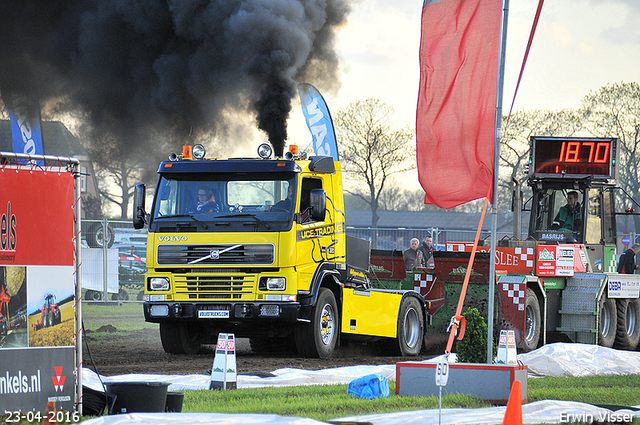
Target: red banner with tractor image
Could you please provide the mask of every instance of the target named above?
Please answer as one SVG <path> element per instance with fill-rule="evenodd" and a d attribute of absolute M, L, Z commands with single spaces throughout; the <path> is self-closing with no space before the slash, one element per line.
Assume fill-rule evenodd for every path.
<path fill-rule="evenodd" d="M 75 403 L 74 364 L 75 309 L 74 194 L 74 173 L 67 167 L 59 164 L 54 168 L 37 166 L 31 163 L 10 163 L 6 160 L 0 167 L 0 411 L 33 410 L 44 412 L 50 402 L 55 403 L 57 410 L 72 411 Z"/>

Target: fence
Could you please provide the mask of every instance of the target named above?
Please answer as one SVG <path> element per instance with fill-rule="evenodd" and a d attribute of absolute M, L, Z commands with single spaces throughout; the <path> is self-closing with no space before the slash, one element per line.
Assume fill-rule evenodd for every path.
<path fill-rule="evenodd" d="M 131 221 L 105 220 L 82 220 L 82 286 L 86 291 L 83 299 L 91 301 L 115 301 L 119 302 L 130 301 L 134 302 L 142 300 L 144 280 L 146 270 L 146 229 L 134 230 Z M 473 242 L 476 231 L 453 230 L 444 228 L 414 228 L 410 229 L 358 227 L 348 226 L 345 234 L 370 241 L 372 249 L 397 250 L 403 251 L 409 248 L 410 240 L 415 237 L 422 241 L 426 235 L 432 236 L 434 245 L 439 250 L 445 250 L 445 242 Z M 640 240 L 640 234 L 625 234 L 618 234 L 618 252 L 622 252 L 627 247 Z M 498 232 L 496 236 L 498 240 L 512 237 L 510 233 Z M 490 231 L 482 231 L 480 239 L 489 239 Z"/>
<path fill-rule="evenodd" d="M 82 287 L 85 291 L 84 299 L 88 301 L 141 301 L 143 294 L 144 276 L 146 272 L 146 230 L 138 230 L 133 228 L 131 221 L 104 220 L 82 220 Z"/>

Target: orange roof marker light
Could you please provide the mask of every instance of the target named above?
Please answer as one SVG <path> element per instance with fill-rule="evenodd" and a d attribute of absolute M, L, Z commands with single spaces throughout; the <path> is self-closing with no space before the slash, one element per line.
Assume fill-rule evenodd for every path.
<path fill-rule="evenodd" d="M 182 159 L 188 160 L 192 159 L 192 147 L 189 145 L 184 145 L 183 148 Z"/>

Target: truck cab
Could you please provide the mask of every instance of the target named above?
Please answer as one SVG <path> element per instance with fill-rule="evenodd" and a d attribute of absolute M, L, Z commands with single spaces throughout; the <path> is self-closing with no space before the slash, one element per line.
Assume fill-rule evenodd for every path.
<path fill-rule="evenodd" d="M 194 147 L 160 164 L 157 187 L 150 215 L 144 212 L 144 186 L 138 185 L 134 199 L 134 227 L 141 228 L 148 221 L 147 263 L 148 271 L 145 278 L 144 312 L 146 321 L 159 323 L 161 340 L 166 353 L 194 354 L 203 343 L 214 343 L 219 332 L 228 332 L 249 339 L 254 351 L 263 351 L 269 347 L 294 345 L 304 357 L 330 357 L 340 338 L 369 339 L 388 339 L 400 354 L 418 354 L 421 348 L 426 316 L 424 301 L 416 291 L 389 291 L 371 288 L 367 275 L 370 255 L 369 245 L 346 240 L 341 165 L 331 157 L 289 153 L 286 158 L 269 158 L 204 159 L 204 147 Z"/>

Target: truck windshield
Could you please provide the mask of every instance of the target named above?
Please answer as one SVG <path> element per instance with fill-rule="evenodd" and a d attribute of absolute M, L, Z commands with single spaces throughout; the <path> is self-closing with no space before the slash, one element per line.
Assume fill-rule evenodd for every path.
<path fill-rule="evenodd" d="M 206 174 L 207 180 L 200 173 L 199 180 L 194 179 L 194 175 L 161 175 L 156 192 L 149 227 L 151 231 L 160 232 L 191 231 L 221 232 L 234 231 L 279 231 L 286 230 L 291 227 L 296 197 L 295 173 L 265 173 L 259 176 L 245 173 Z"/>

